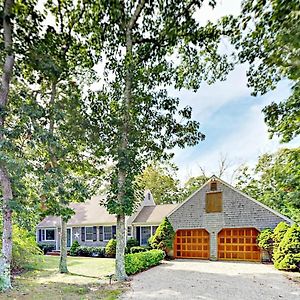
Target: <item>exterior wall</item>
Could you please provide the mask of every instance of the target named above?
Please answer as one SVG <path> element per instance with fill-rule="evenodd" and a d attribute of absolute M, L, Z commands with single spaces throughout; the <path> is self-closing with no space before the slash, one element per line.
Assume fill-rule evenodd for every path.
<path fill-rule="evenodd" d="M 205 202 L 206 192 L 210 191 L 210 183 L 206 184 L 201 190 L 196 193 L 180 207 L 172 213 L 168 217 L 175 231 L 179 229 L 183 229 L 204 228 L 210 233 L 210 257 L 212 260 L 217 259 L 217 236 L 222 228 L 234 228 L 253 227 L 261 230 L 267 227 L 274 228 L 280 222 L 286 220 L 251 200 L 250 199 L 218 181 L 217 182 L 218 191 L 222 191 L 222 212 L 218 213 L 206 213 Z"/>
<path fill-rule="evenodd" d="M 72 241 L 73 243 L 76 239 L 78 241 L 80 245 L 84 246 L 88 246 L 99 247 L 97 246 L 105 247 L 108 241 L 99 241 L 99 229 L 97 225 L 97 241 L 82 241 L 81 238 L 81 227 L 72 227 Z"/>

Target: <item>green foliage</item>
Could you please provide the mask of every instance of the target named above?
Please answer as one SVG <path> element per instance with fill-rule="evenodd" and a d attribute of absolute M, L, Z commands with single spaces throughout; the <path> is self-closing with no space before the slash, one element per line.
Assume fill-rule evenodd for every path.
<path fill-rule="evenodd" d="M 268 252 L 270 258 L 272 258 L 273 250 L 273 230 L 269 228 L 266 228 L 260 232 L 257 238 L 258 246 L 262 249 Z"/>
<path fill-rule="evenodd" d="M 180 197 L 180 200 L 183 201 L 191 195 L 198 189 L 207 181 L 208 181 L 208 177 L 207 177 L 203 175 L 199 175 L 201 176 L 194 177 L 190 177 L 185 183 L 183 188 L 182 189 Z"/>
<path fill-rule="evenodd" d="M 152 250 L 133 254 L 129 254 L 125 255 L 125 270 L 127 275 L 132 275 L 142 271 L 146 270 L 151 267 L 159 264 L 164 257 L 164 252 L 160 250 Z"/>
<path fill-rule="evenodd" d="M 167 254 L 169 250 L 173 248 L 173 241 L 175 233 L 173 228 L 167 217 L 165 217 L 157 229 L 154 235 L 149 239 L 149 243 L 152 248 L 155 249 L 160 249 L 164 251 Z"/>
<path fill-rule="evenodd" d="M 106 257 L 111 257 L 111 258 L 115 257 L 116 253 L 116 247 L 117 241 L 115 239 L 111 239 L 111 241 L 110 239 L 106 245 L 105 249 L 105 253 Z"/>
<path fill-rule="evenodd" d="M 151 191 L 153 197 L 156 204 L 162 204 L 178 202 L 180 193 L 179 186 L 179 181 L 176 177 L 176 173 L 177 169 L 174 165 L 171 164 L 153 163 L 144 170 L 143 173 L 139 176 L 137 180 L 143 189 L 147 189 Z"/>
<path fill-rule="evenodd" d="M 74 252 L 74 256 L 94 257 L 105 257 L 105 248 L 103 247 L 82 246 L 81 246 L 78 246 Z"/>
<path fill-rule="evenodd" d="M 273 240 L 274 246 L 273 244 L 274 249 L 274 253 L 276 253 L 277 249 L 278 249 L 279 245 L 283 238 L 285 234 L 290 227 L 287 223 L 283 222 L 280 222 L 275 228 L 273 232 Z"/>
<path fill-rule="evenodd" d="M 278 247 L 274 255 L 274 265 L 277 269 L 284 270 L 296 270 L 300 271 L 300 226 L 294 224 L 285 232 L 284 236 L 280 242 Z"/>
<path fill-rule="evenodd" d="M 150 249 L 146 246 L 134 246 L 136 247 L 132 247 L 130 251 L 131 254 L 142 252 L 145 252 L 149 250 Z"/>
<path fill-rule="evenodd" d="M 250 66 L 248 73 L 248 85 L 254 89 L 253 95 L 260 93 L 263 94 L 276 87 L 277 83 L 284 78 L 288 78 L 292 83 L 291 96 L 281 102 L 275 101 L 264 108 L 265 119 L 272 137 L 275 134 L 279 136 L 283 142 L 288 142 L 300 134 L 300 68 L 299 64 L 300 56 L 298 49 L 300 48 L 300 29 L 299 0 L 269 0 L 263 1 L 247 0 L 242 3 L 242 10 L 239 20 L 240 31 L 236 31 L 239 35 L 234 35 L 233 42 L 239 50 L 240 63 L 249 62 Z"/>
<path fill-rule="evenodd" d="M 77 254 L 77 250 L 80 246 L 79 242 L 76 240 L 72 243 L 72 245 L 70 249 L 70 255 L 72 256 L 76 256 Z"/>
<path fill-rule="evenodd" d="M 44 254 L 48 254 L 46 253 L 50 252 L 55 249 L 55 245 L 47 243 L 38 243 L 38 247 L 42 250 Z"/>
<path fill-rule="evenodd" d="M 251 169 L 247 166 L 242 169 L 237 177 L 238 181 L 237 187 L 250 196 L 289 217 L 298 223 L 300 220 L 300 148 L 293 148 L 291 149 L 282 149 L 273 154 L 265 154 L 260 157 L 255 168 Z"/>
<path fill-rule="evenodd" d="M 37 256 L 42 254 L 42 252 L 38 246 L 35 240 L 35 236 L 30 233 L 24 229 L 20 228 L 16 226 L 13 226 L 13 242 L 12 259 L 12 263 L 11 265 L 12 269 L 22 269 L 28 264 L 35 263 L 38 258 Z"/>
<path fill-rule="evenodd" d="M 132 247 L 140 246 L 139 245 L 139 243 L 137 239 L 133 238 L 129 238 L 126 243 L 126 253 L 131 253 L 130 251 Z"/>

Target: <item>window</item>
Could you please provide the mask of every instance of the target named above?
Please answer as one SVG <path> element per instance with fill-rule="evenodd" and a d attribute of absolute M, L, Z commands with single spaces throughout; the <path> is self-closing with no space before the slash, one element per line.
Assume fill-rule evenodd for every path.
<path fill-rule="evenodd" d="M 220 192 L 211 192 L 206 194 L 206 212 L 209 213 L 222 212 L 222 193 Z"/>
<path fill-rule="evenodd" d="M 128 226 L 127 229 L 127 235 L 128 237 L 132 237 L 132 226 Z"/>
<path fill-rule="evenodd" d="M 88 241 L 93 241 L 93 227 L 85 227 L 85 240 Z"/>
<path fill-rule="evenodd" d="M 217 182 L 216 181 L 212 181 L 210 184 L 210 190 L 213 191 L 217 191 Z"/>
<path fill-rule="evenodd" d="M 44 234 L 44 240 L 47 241 L 54 241 L 55 239 L 55 229 L 45 229 Z"/>
<path fill-rule="evenodd" d="M 112 226 L 105 226 L 103 227 L 104 229 L 104 241 L 108 241 L 108 240 L 112 239 L 113 235 L 112 234 Z"/>

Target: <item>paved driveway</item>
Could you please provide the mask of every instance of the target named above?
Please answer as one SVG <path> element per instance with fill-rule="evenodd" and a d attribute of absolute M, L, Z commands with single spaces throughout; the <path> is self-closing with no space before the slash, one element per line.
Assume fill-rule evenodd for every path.
<path fill-rule="evenodd" d="M 300 300 L 300 284 L 286 278 L 283 273 L 274 269 L 272 265 L 265 265 L 256 263 L 232 262 L 216 262 L 193 260 L 176 260 L 174 261 L 166 262 L 161 265 L 134 276 L 131 282 L 131 288 L 121 299 L 125 300 L 132 299 L 144 300 L 151 299 L 200 299 L 223 300 L 229 299 L 246 300 L 268 300 L 277 299 Z"/>

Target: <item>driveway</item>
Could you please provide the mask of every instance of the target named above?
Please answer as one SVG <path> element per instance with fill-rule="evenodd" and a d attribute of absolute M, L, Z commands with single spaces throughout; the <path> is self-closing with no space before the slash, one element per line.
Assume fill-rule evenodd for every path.
<path fill-rule="evenodd" d="M 193 260 L 174 260 L 176 261 L 165 262 L 161 265 L 139 274 L 132 277 L 131 285 L 131 289 L 120 298 L 124 300 L 135 299 L 141 300 L 154 299 L 200 299 L 223 300 L 229 299 L 248 300 L 260 300 L 282 299 L 287 300 L 300 299 L 300 284 L 286 278 L 282 272 L 275 270 L 272 265 L 265 265 L 256 263 L 236 262 L 216 262 Z"/>

